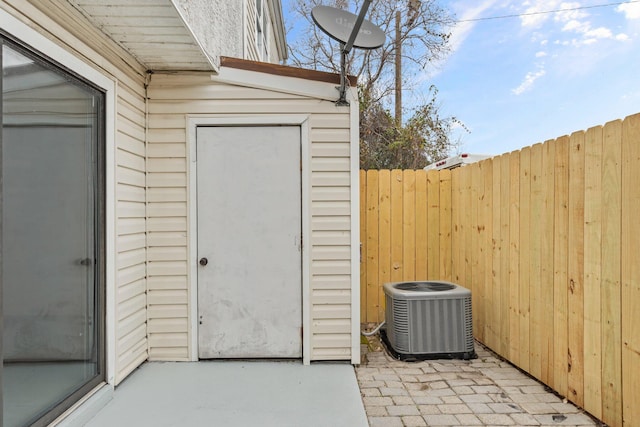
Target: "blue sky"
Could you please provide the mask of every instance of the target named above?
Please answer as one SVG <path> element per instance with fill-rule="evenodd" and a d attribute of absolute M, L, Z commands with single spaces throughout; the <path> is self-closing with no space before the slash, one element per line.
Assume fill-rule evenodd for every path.
<path fill-rule="evenodd" d="M 457 116 L 469 128 L 470 133 L 458 131 L 462 144 L 460 151 L 487 154 L 500 154 L 640 112 L 640 2 L 627 2 L 623 4 L 539 14 L 530 13 L 595 6 L 613 2 L 605 0 L 567 1 L 551 0 L 512 1 L 508 0 L 442 0 L 439 4 L 449 8 L 460 22 L 453 28 L 450 53 L 446 59 L 420 76 L 425 88 L 434 83 L 439 90 L 438 97 L 443 114 Z M 421 88 L 417 87 L 414 94 L 404 93 L 404 98 L 420 99 Z M 518 17 L 469 21 L 506 15 L 523 15 Z M 283 0 L 285 14 L 292 0 Z"/>

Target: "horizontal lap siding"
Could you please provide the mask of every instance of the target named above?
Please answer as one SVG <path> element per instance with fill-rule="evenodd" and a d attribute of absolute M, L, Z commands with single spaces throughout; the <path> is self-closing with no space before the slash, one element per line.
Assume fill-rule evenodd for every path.
<path fill-rule="evenodd" d="M 108 39 L 65 1 L 57 0 L 30 3 L 23 0 L 9 0 L 0 5 L 18 18 L 107 76 L 116 81 L 116 118 L 115 165 L 106 166 L 115 169 L 116 216 L 115 221 L 116 244 L 115 266 L 107 265 L 108 269 L 115 272 L 115 283 L 107 283 L 107 288 L 115 287 L 115 334 L 116 342 L 115 379 L 116 385 L 147 358 L 146 267 L 145 148 L 145 120 L 144 69 L 134 60 Z M 14 11 L 21 10 L 21 15 Z"/>
<path fill-rule="evenodd" d="M 147 157 L 148 175 L 149 316 L 150 356 L 152 360 L 171 360 L 187 358 L 190 352 L 189 308 L 190 292 L 196 291 L 189 288 L 187 223 L 188 203 L 187 175 L 186 114 L 200 114 L 207 117 L 219 117 L 257 114 L 311 114 L 309 132 L 310 144 L 310 221 L 311 235 L 306 242 L 310 251 L 310 288 L 312 346 L 310 354 L 312 360 L 350 359 L 351 355 L 351 297 L 350 142 L 350 121 L 348 109 L 337 109 L 334 103 L 276 92 L 212 83 L 209 74 L 181 76 L 154 74 L 149 87 L 149 121 Z"/>
<path fill-rule="evenodd" d="M 118 88 L 116 135 L 116 161 L 118 169 L 116 174 L 117 226 L 117 239 L 116 243 L 118 280 L 116 286 L 116 384 L 121 381 L 148 357 L 147 329 L 146 264 L 146 225 L 145 150 L 145 112 L 143 87 L 133 88 L 127 87 L 121 82 Z M 122 204 L 127 209 L 120 209 Z"/>
<path fill-rule="evenodd" d="M 327 118 L 319 114 L 311 119 L 311 200 L 312 206 L 311 235 L 311 281 L 312 327 L 313 339 L 311 357 L 314 360 L 351 358 L 351 301 L 350 254 L 351 250 L 350 195 L 350 134 L 349 123 L 343 120 L 349 116 Z M 342 281 L 326 280 L 337 276 L 346 279 Z M 334 105 L 327 102 L 330 110 L 336 111 Z"/>

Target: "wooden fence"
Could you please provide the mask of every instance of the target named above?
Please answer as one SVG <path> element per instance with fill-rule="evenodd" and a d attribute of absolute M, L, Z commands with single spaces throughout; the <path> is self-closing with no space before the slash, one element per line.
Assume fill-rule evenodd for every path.
<path fill-rule="evenodd" d="M 451 171 L 361 171 L 361 319 L 363 323 L 384 321 L 384 297 L 381 284 L 392 281 L 448 279 L 472 290 L 474 334 L 477 339 L 611 426 L 640 425 L 640 320 L 640 113 L 626 118 Z"/>

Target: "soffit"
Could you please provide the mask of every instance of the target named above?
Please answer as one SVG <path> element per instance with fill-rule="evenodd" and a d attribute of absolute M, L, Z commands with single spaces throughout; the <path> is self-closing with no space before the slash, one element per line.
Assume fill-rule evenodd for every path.
<path fill-rule="evenodd" d="M 149 70 L 162 71 L 200 70 L 215 71 L 212 59 L 205 54 L 201 46 L 171 0 L 67 0 L 98 28 L 135 57 Z"/>

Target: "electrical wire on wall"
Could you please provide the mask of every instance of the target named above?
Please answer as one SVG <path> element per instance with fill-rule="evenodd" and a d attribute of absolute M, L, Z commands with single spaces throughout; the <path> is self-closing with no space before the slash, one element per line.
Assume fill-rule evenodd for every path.
<path fill-rule="evenodd" d="M 384 326 L 386 322 L 384 321 L 381 323 L 371 331 L 367 332 L 363 331 L 361 331 L 361 335 L 365 336 L 366 337 L 372 336 L 378 333 L 380 329 Z"/>

